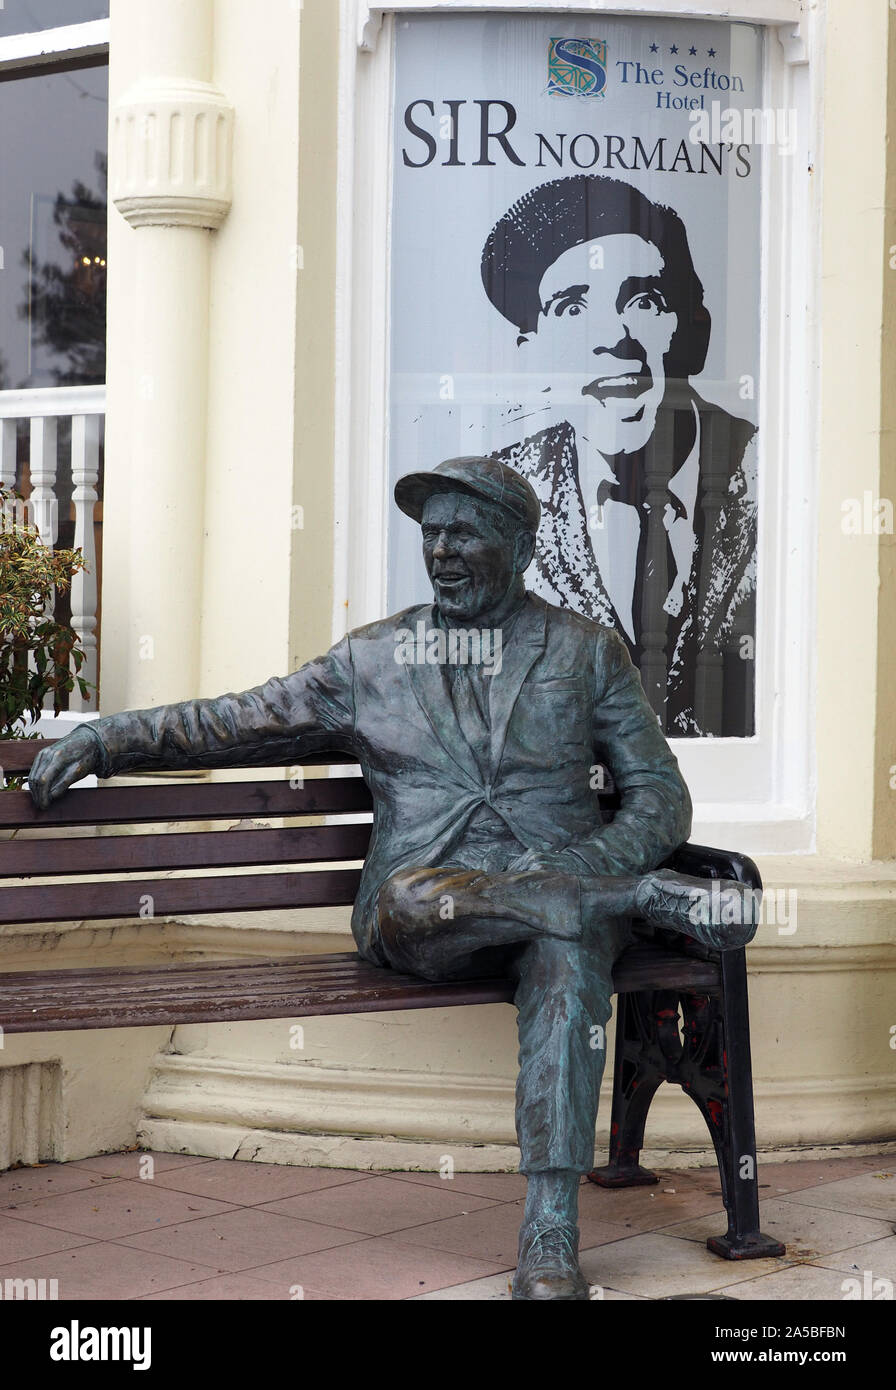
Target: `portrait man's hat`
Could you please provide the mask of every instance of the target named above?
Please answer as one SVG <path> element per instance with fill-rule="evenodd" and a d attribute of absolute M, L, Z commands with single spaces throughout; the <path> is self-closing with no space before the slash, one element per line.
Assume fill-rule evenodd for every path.
<path fill-rule="evenodd" d="M 493 457 L 481 456 L 464 456 L 444 461 L 431 471 L 409 473 L 397 481 L 394 491 L 396 503 L 403 512 L 420 523 L 427 498 L 437 493 L 462 492 L 500 508 L 531 531 L 536 532 L 540 521 L 541 507 L 537 495 L 528 481 L 508 465 Z"/>
<path fill-rule="evenodd" d="M 493 306 L 524 335 L 536 330 L 542 308 L 538 290 L 543 274 L 566 249 L 614 234 L 633 234 L 658 247 L 665 263 L 662 278 L 670 308 L 678 315 L 678 325 L 667 356 L 667 377 L 687 377 L 702 372 L 708 350 L 711 320 L 703 299 L 703 286 L 694 268 L 684 224 L 674 209 L 652 201 L 632 184 L 608 176 L 579 174 L 551 180 L 526 191 L 503 215 L 490 232 L 482 252 L 481 273 L 484 289 Z"/>

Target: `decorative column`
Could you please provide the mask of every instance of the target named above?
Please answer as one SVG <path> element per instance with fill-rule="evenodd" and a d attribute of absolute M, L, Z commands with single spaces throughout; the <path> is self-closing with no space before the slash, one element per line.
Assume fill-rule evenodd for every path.
<path fill-rule="evenodd" d="M 213 0 L 113 0 L 111 54 L 110 197 L 132 231 L 110 229 L 109 412 L 107 435 L 102 711 L 149 706 L 198 694 L 207 392 L 210 241 L 230 208 L 233 109 L 212 82 Z M 116 70 L 118 53 L 125 71 Z"/>

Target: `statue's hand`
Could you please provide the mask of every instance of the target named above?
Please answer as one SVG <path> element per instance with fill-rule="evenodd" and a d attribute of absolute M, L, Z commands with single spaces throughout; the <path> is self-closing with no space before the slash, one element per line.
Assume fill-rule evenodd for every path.
<path fill-rule="evenodd" d="M 28 783 L 32 798 L 38 809 L 46 810 L 50 802 L 58 798 L 75 782 L 97 771 L 100 763 L 97 741 L 92 734 L 82 729 L 76 729 L 53 746 L 38 753 L 28 778 Z"/>

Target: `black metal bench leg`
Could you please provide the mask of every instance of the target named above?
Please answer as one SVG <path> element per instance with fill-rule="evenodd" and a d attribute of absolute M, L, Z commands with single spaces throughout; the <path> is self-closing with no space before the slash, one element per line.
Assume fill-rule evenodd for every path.
<path fill-rule="evenodd" d="M 760 1231 L 752 1074 L 748 1014 L 747 978 L 745 950 L 721 952 L 723 990 L 720 1005 L 722 1029 L 722 1064 L 725 1084 L 721 1107 L 698 1099 L 712 1135 L 718 1159 L 723 1196 L 728 1216 L 728 1230 L 724 1236 L 707 1238 L 707 1246 L 712 1252 L 724 1258 L 737 1260 L 783 1256 L 785 1245 Z"/>
<path fill-rule="evenodd" d="M 617 1022 L 609 1153 L 609 1163 L 588 1173 L 588 1180 L 601 1187 L 616 1188 L 658 1184 L 659 1176 L 640 1166 L 639 1159 L 649 1105 L 664 1077 L 649 1060 L 643 1028 L 644 1010 L 638 1008 L 639 994 L 617 995 Z M 644 999 L 653 1000 L 650 993 Z"/>

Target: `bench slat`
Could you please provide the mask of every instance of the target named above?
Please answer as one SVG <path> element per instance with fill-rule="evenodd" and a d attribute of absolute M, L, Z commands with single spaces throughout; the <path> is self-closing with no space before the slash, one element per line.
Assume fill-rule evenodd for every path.
<path fill-rule="evenodd" d="M 306 815 L 365 812 L 372 808 L 372 799 L 366 784 L 360 777 L 309 778 L 302 788 L 291 789 L 288 781 L 152 784 L 134 787 L 108 786 L 94 789 L 74 788 L 43 812 L 37 811 L 28 792 L 0 792 L 0 828 L 143 823 L 173 821 L 283 817 Z"/>
<path fill-rule="evenodd" d="M 22 739 L 18 740 L 0 740 L 0 766 L 4 773 L 20 775 L 29 771 L 38 752 L 53 746 L 56 740 L 38 739 Z"/>
<path fill-rule="evenodd" d="M 370 838 L 371 824 L 336 824 L 331 826 L 128 835 L 88 838 L 14 840 L 0 843 L 0 879 L 32 875 L 46 877 L 68 874 L 127 872 L 156 869 L 197 869 L 364 859 Z"/>
<path fill-rule="evenodd" d="M 13 972 L 0 976 L 0 1026 L 8 1033 L 230 1021 L 311 1016 L 512 1001 L 513 986 L 509 978 L 434 983 L 370 965 L 352 952 L 294 958 L 50 972 Z M 634 946 L 620 959 L 614 972 L 614 987 L 619 993 L 637 989 L 687 989 L 708 993 L 719 992 L 719 969 L 716 963 L 687 959 L 673 953 Z"/>
<path fill-rule="evenodd" d="M 360 880 L 360 869 L 338 869 L 281 874 L 191 878 L 17 886 L 4 886 L 0 895 L 0 924 L 94 920 L 135 917 L 148 915 L 146 899 L 152 899 L 151 915 L 157 917 L 179 913 L 200 914 L 222 911 L 235 912 L 268 909 L 353 904 Z"/>
<path fill-rule="evenodd" d="M 56 737 L 49 739 L 12 739 L 0 740 L 0 767 L 8 772 L 20 774 L 29 771 L 38 752 L 55 746 L 60 740 Z M 306 767 L 317 766 L 357 764 L 357 758 L 352 754 L 332 749 L 315 754 L 307 754 L 301 760 L 301 765 Z M 283 766 L 282 762 L 270 764 L 259 764 L 259 766 Z"/>
<path fill-rule="evenodd" d="M 281 964 L 283 958 L 260 958 L 248 956 L 221 961 L 195 960 L 170 963 L 93 967 L 67 968 L 62 972 L 32 971 L 0 971 L 0 989 L 11 988 L 14 980 L 16 991 L 42 987 L 51 974 L 63 974 L 66 981 L 80 981 L 89 984 L 96 979 L 99 972 L 106 977 L 119 981 L 123 987 L 129 979 L 149 980 L 152 976 L 161 976 L 175 969 L 182 975 L 205 976 L 211 968 L 241 970 L 251 967 L 271 968 Z M 356 952 L 316 952 L 312 955 L 285 958 L 298 970 L 310 977 L 316 974 L 328 974 L 355 968 L 362 959 Z"/>
<path fill-rule="evenodd" d="M 509 979 L 436 984 L 372 966 L 353 953 L 331 958 L 331 966 L 309 981 L 306 968 L 314 958 L 206 963 L 200 971 L 174 966 L 83 972 L 29 972 L 30 980 L 11 974 L 0 979 L 0 1024 L 7 1033 L 262 1019 L 442 1006 L 446 1004 L 508 1002 L 513 996 Z"/>

